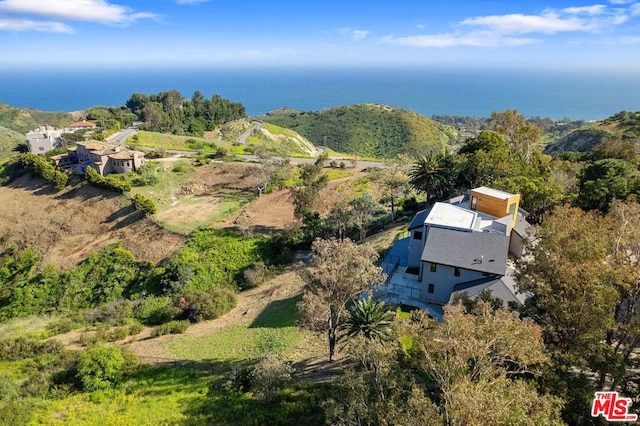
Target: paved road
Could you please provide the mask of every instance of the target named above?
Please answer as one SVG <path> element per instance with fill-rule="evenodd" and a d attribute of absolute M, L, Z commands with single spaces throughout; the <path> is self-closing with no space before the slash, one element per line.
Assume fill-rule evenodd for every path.
<path fill-rule="evenodd" d="M 236 139 L 235 144 L 237 145 L 241 145 L 246 146 L 246 141 L 249 136 L 256 133 L 261 129 L 262 123 L 257 121 L 253 121 L 254 127 L 249 129 Z"/>
<path fill-rule="evenodd" d="M 128 128 L 115 133 L 112 135 L 106 138 L 106 141 L 112 143 L 116 143 L 121 145 L 125 144 L 126 140 L 130 137 L 136 134 L 138 127 L 140 123 L 136 122 L 132 126 Z"/>

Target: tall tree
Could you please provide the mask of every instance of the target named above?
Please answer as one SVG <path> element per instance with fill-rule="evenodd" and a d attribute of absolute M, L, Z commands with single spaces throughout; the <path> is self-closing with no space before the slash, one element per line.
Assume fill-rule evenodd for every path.
<path fill-rule="evenodd" d="M 421 373 L 436 385 L 441 394 L 441 406 L 447 424 L 459 425 L 474 424 L 482 425 L 543 424 L 561 424 L 559 412 L 559 401 L 555 398 L 538 394 L 535 384 L 526 379 L 540 374 L 540 367 L 547 362 L 540 328 L 530 320 L 523 321 L 515 314 L 502 309 L 494 310 L 488 305 L 479 305 L 475 314 L 465 314 L 461 305 L 447 305 L 445 309 L 444 321 L 440 323 L 423 315 L 414 315 L 413 321 L 406 323 L 403 331 L 414 339 L 409 353 L 413 362 Z"/>
<path fill-rule="evenodd" d="M 417 161 L 413 166 L 409 174 L 410 179 L 410 183 L 416 190 L 427 193 L 428 204 L 444 200 L 453 194 L 458 175 L 453 160 L 452 156 L 445 154 L 436 154 L 429 152 L 419 157 Z"/>
<path fill-rule="evenodd" d="M 542 135 L 541 129 L 536 125 L 530 122 L 515 110 L 507 110 L 503 112 L 493 111 L 491 116 L 490 123 L 494 131 L 505 136 L 510 146 L 513 153 L 527 161 L 531 155 L 536 149 Z"/>
<path fill-rule="evenodd" d="M 304 277 L 307 283 L 302 300 L 298 305 L 302 323 L 314 329 L 327 332 L 329 349 L 329 361 L 333 360 L 340 327 L 347 314 L 347 305 L 375 285 L 379 284 L 383 278 L 381 269 L 373 264 L 378 257 L 377 251 L 368 245 L 357 245 L 349 239 L 342 241 L 332 239 L 328 240 L 316 240 L 312 246 L 312 266 L 304 272 Z"/>

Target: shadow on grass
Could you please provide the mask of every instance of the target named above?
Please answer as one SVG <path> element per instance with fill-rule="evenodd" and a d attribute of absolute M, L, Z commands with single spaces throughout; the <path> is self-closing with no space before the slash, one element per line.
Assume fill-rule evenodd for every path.
<path fill-rule="evenodd" d="M 297 315 L 297 304 L 301 299 L 303 295 L 297 295 L 290 298 L 271 302 L 263 309 L 249 326 L 249 328 L 282 328 L 295 326 Z"/>
<path fill-rule="evenodd" d="M 323 411 L 320 407 L 321 403 L 331 397 L 334 393 L 331 385 L 325 384 L 307 383 L 294 381 L 277 391 L 272 400 L 268 402 L 264 401 L 258 392 L 244 392 L 231 389 L 225 385 L 225 380 L 217 380 L 210 384 L 207 395 L 195 400 L 189 401 L 182 413 L 189 417 L 181 424 L 186 425 L 209 425 L 209 424 L 254 426 L 271 425 L 322 425 L 326 423 Z"/>

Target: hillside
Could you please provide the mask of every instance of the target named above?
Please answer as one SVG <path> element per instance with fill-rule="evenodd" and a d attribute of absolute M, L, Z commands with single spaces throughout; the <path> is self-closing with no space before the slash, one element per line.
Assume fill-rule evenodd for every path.
<path fill-rule="evenodd" d="M 276 110 L 258 118 L 264 121 L 295 131 L 316 145 L 325 145 L 335 151 L 347 153 L 355 153 L 363 157 L 390 158 L 399 153 L 433 151 L 439 151 L 446 148 L 449 142 L 453 138 L 455 130 L 436 122 L 417 113 L 381 105 L 365 104 L 361 105 L 342 106 L 319 112 L 304 112 L 288 109 Z"/>
<path fill-rule="evenodd" d="M 0 103 L 0 126 L 5 127 L 21 134 L 24 134 L 33 129 L 46 124 L 61 127 L 74 121 L 73 117 L 70 113 L 62 112 L 49 112 L 28 108 L 19 108 Z"/>
<path fill-rule="evenodd" d="M 70 268 L 85 258 L 92 252 L 110 243 L 121 241 L 125 247 L 141 259 L 156 262 L 160 261 L 184 243 L 184 238 L 168 233 L 150 220 L 142 217 L 132 207 L 130 201 L 120 195 L 103 191 L 82 183 L 67 188 L 60 192 L 53 192 L 50 186 L 43 185 L 44 181 L 24 175 L 6 186 L 0 186 L 0 215 L 3 219 L 0 223 L 0 248 L 14 243 L 21 247 L 31 247 L 42 255 L 44 263 L 54 263 L 64 268 Z"/>
<path fill-rule="evenodd" d="M 567 151 L 587 152 L 603 142 L 612 142 L 616 141 L 627 142 L 634 142 L 636 146 L 640 145 L 640 112 L 630 112 L 622 111 L 606 119 L 591 123 L 582 128 L 574 131 L 562 138 L 557 142 L 546 147 L 544 152 L 555 156 Z"/>
<path fill-rule="evenodd" d="M 6 157 L 12 153 L 14 148 L 19 144 L 24 142 L 25 138 L 23 134 L 17 132 L 12 130 L 5 127 L 0 126 L 0 158 Z"/>

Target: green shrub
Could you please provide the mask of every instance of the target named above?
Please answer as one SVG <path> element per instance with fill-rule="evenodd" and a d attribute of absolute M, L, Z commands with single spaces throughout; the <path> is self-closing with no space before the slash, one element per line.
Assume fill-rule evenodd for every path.
<path fill-rule="evenodd" d="M 149 197 L 144 196 L 139 194 L 135 194 L 132 200 L 133 206 L 134 204 L 135 209 L 141 211 L 147 215 L 151 215 L 157 213 L 157 206 L 153 200 Z"/>
<path fill-rule="evenodd" d="M 174 165 L 172 169 L 172 172 L 181 174 L 190 172 L 193 168 L 185 161 L 179 161 L 174 164 Z"/>
<path fill-rule="evenodd" d="M 155 328 L 151 333 L 151 337 L 157 337 L 168 334 L 180 334 L 184 333 L 189 326 L 191 322 L 184 320 L 179 320 L 177 321 L 171 321 L 161 325 Z"/>
<path fill-rule="evenodd" d="M 124 299 L 115 301 L 104 304 L 90 311 L 88 315 L 88 320 L 95 322 L 109 323 L 115 325 L 121 325 L 126 324 L 127 320 L 134 317 L 134 302 Z"/>
<path fill-rule="evenodd" d="M 138 303 L 134 311 L 134 317 L 144 324 L 152 326 L 164 323 L 173 319 L 173 314 L 177 309 L 174 310 L 169 297 L 149 296 Z"/>
<path fill-rule="evenodd" d="M 192 322 L 199 322 L 214 319 L 219 317 L 230 311 L 237 304 L 237 299 L 234 293 L 230 290 L 218 287 L 214 288 L 207 292 L 199 291 L 186 292 L 175 300 L 175 306 L 179 307 L 182 311 L 182 318 L 186 319 Z"/>
<path fill-rule="evenodd" d="M 99 174 L 96 170 L 91 167 L 87 167 L 86 170 L 85 176 L 90 183 L 95 186 L 107 190 L 122 193 L 131 191 L 131 185 L 129 182 L 120 179 L 111 175 L 104 177 Z"/>
<path fill-rule="evenodd" d="M 139 323 L 135 323 L 128 326 L 128 335 L 133 336 L 134 336 L 140 333 L 144 328 L 145 327 L 141 324 Z"/>
<path fill-rule="evenodd" d="M 122 349 L 118 347 L 96 346 L 85 351 L 81 354 L 78 362 L 77 373 L 77 377 L 85 390 L 90 391 L 102 390 L 110 388 L 118 384 L 129 367 L 135 364 L 134 358 L 130 354 L 124 353 Z"/>
<path fill-rule="evenodd" d="M 277 270 L 275 267 L 266 265 L 261 261 L 250 267 L 244 270 L 243 275 L 245 281 L 248 285 L 245 287 L 249 288 L 253 288 L 258 286 L 271 279 L 277 275 Z"/>
<path fill-rule="evenodd" d="M 56 190 L 60 190 L 64 188 L 68 181 L 68 176 L 64 173 L 57 170 L 55 168 L 46 158 L 29 152 L 22 154 L 20 161 L 23 167 L 32 173 L 43 178 L 44 179 L 53 184 Z"/>
<path fill-rule="evenodd" d="M 47 341 L 40 341 L 30 338 L 21 337 L 16 339 L 6 339 L 0 340 L 0 360 L 7 361 L 14 361 L 36 357 L 48 354 L 59 354 L 63 352 L 63 347 L 61 343 L 55 340 Z"/>

